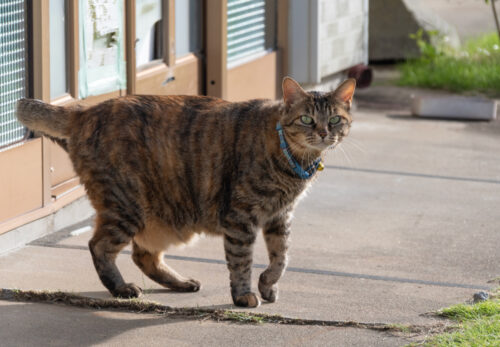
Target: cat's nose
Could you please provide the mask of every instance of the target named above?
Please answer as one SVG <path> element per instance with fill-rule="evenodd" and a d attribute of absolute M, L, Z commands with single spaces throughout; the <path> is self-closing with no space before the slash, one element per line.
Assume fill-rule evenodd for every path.
<path fill-rule="evenodd" d="M 318 133 L 321 138 L 323 139 L 327 136 L 327 132 L 325 131 L 319 131 Z"/>

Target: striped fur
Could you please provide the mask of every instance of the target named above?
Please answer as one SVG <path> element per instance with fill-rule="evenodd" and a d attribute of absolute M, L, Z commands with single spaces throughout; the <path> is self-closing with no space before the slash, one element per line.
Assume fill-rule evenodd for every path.
<path fill-rule="evenodd" d="M 56 137 L 61 133 L 67 141 L 67 151 L 97 213 L 95 233 L 89 244 L 95 267 L 103 284 L 114 296 L 129 297 L 139 296 L 142 289 L 131 283 L 125 283 L 115 264 L 117 253 L 133 241 L 133 260 L 148 277 L 164 286 L 179 291 L 196 291 L 201 288 L 197 280 L 182 277 L 164 263 L 163 253 L 169 245 L 186 243 L 195 235 L 202 232 L 222 236 L 230 275 L 231 292 L 235 305 L 255 307 L 260 304 L 259 298 L 251 291 L 252 249 L 258 232 L 262 229 L 268 248 L 270 264 L 260 277 L 259 288 L 262 298 L 271 302 L 277 299 L 277 282 L 285 270 L 291 214 L 297 198 L 310 183 L 301 179 L 293 172 L 280 149 L 275 126 L 280 121 L 293 154 L 303 165 L 307 165 L 347 134 L 351 119 L 348 113 L 349 106 L 338 90 L 330 94 L 306 93 L 294 82 L 287 81 L 298 94 L 293 96 L 284 88 L 285 102 L 261 100 L 233 103 L 210 97 L 196 96 L 129 96 L 106 101 L 91 108 L 48 114 L 46 123 L 39 119 L 49 107 L 44 104 L 29 104 L 35 122 L 30 121 L 30 113 L 22 112 L 23 122 L 32 126 L 32 130 L 39 130 Z M 296 119 L 307 113 L 316 120 L 317 128 L 300 125 Z M 343 123 L 333 127 L 323 125 L 329 116 L 339 114 Z M 329 132 L 324 144 L 318 142 L 319 134 L 324 128 Z M 62 122 L 65 130 L 52 131 L 51 126 L 58 128 Z M 64 122 L 56 121 L 64 115 Z"/>
<path fill-rule="evenodd" d="M 67 129 L 69 117 L 72 110 L 67 108 L 52 105 L 41 102 L 43 101 L 32 99 L 23 99 L 18 100 L 17 107 L 17 116 L 20 122 L 30 129 L 39 131 L 44 135 L 57 139 L 66 139 L 68 136 L 68 129 Z"/>

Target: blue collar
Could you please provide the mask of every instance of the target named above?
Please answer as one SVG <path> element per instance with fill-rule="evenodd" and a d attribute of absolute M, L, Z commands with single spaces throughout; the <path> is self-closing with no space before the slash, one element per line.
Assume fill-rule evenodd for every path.
<path fill-rule="evenodd" d="M 316 159 L 308 168 L 304 170 L 299 163 L 295 160 L 290 151 L 290 149 L 286 141 L 284 136 L 283 129 L 279 121 L 278 121 L 276 125 L 276 129 L 278 133 L 280 141 L 280 146 L 291 167 L 296 174 L 302 179 L 308 179 L 314 175 L 317 170 L 322 171 L 324 167 L 321 161 L 321 158 Z"/>

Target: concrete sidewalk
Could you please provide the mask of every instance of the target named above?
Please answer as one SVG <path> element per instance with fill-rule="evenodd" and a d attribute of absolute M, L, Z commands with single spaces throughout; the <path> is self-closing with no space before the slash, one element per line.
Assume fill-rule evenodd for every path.
<path fill-rule="evenodd" d="M 301 201 L 294 218 L 289 269 L 280 282 L 280 298 L 276 304 L 264 304 L 251 312 L 263 312 L 306 319 L 433 325 L 439 321 L 424 314 L 449 305 L 470 300 L 474 292 L 494 287 L 493 279 L 499 276 L 500 216 L 500 129 L 497 122 L 489 123 L 422 120 L 410 117 L 405 110 L 376 110 L 360 109 L 354 112 L 355 120 L 352 133 L 343 146 L 328 157 L 326 167 L 306 198 Z M 407 337 L 355 328 L 309 327 L 223 323 L 207 321 L 168 319 L 152 315 L 94 311 L 68 307 L 0 301 L 1 316 L 0 335 L 7 345 L 93 345 L 98 344 L 115 345 L 272 345 L 397 346 L 411 342 Z M 86 296 L 106 298 L 111 297 L 98 280 L 87 247 L 90 231 L 73 237 L 67 229 L 0 258 L 0 287 L 9 288 L 72 291 Z M 127 250 L 120 255 L 117 262 L 126 280 L 137 284 L 147 290 L 144 298 L 176 307 L 212 307 L 232 310 L 228 274 L 224 261 L 222 239 L 206 238 L 189 247 L 168 251 L 166 262 L 179 272 L 202 281 L 201 292 L 187 294 L 173 293 L 148 280 L 133 263 Z M 259 237 L 255 250 L 254 288 L 267 259 L 263 239 Z"/>

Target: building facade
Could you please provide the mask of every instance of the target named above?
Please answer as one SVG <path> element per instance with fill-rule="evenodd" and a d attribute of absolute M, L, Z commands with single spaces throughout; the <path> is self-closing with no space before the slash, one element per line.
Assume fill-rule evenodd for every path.
<path fill-rule="evenodd" d="M 64 150 L 46 138 L 33 136 L 15 119 L 15 104 L 20 97 L 31 97 L 58 105 L 92 105 L 107 99 L 129 94 L 174 94 L 209 95 L 237 101 L 255 98 L 279 98 L 281 94 L 281 79 L 288 74 L 311 88 L 322 85 L 352 66 L 367 61 L 367 22 L 368 0 L 37 0 L 4 0 L 0 4 L 0 235 L 28 227 L 83 197 L 85 193 Z"/>

